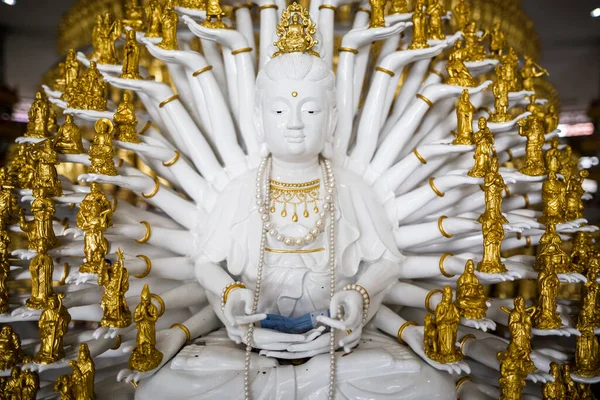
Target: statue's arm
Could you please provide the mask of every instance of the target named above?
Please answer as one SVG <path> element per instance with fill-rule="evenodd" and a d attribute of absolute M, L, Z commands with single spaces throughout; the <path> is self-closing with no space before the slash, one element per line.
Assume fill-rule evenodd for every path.
<path fill-rule="evenodd" d="M 389 286 L 389 283 L 397 279 L 398 273 L 398 261 L 395 261 L 389 258 L 384 255 L 384 257 L 377 261 L 367 266 L 365 270 L 359 278 L 356 283 L 364 288 L 372 299 L 379 294 L 386 288 Z"/>
<path fill-rule="evenodd" d="M 229 274 L 229 273 L 220 266 L 211 261 L 205 255 L 196 261 L 195 268 L 195 274 L 198 281 L 203 288 L 214 295 L 220 298 L 223 290 L 226 286 L 234 282 L 233 278 Z"/>

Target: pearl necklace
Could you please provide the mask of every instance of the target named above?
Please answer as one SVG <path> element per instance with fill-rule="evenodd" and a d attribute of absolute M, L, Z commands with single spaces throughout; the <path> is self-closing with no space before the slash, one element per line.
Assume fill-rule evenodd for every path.
<path fill-rule="evenodd" d="M 325 202 L 323 206 L 324 212 L 320 213 L 314 228 L 310 230 L 308 234 L 299 238 L 281 236 L 271 222 L 269 213 L 270 197 L 270 177 L 272 166 L 272 160 L 270 156 L 262 159 L 258 169 L 256 180 L 256 203 L 261 214 L 262 225 L 259 258 L 257 268 L 257 273 L 252 310 L 252 314 L 256 313 L 260 295 L 264 263 L 267 234 L 273 236 L 278 240 L 289 246 L 300 246 L 313 241 L 319 234 L 325 230 L 325 220 L 328 213 L 330 218 L 329 231 L 329 263 L 330 285 L 330 300 L 334 296 L 336 284 L 335 273 L 335 209 L 333 199 L 335 184 L 335 178 L 329 160 L 323 159 L 320 163 L 323 175 L 324 188 L 326 192 Z M 250 400 L 250 362 L 253 340 L 254 324 L 249 324 L 246 336 L 246 350 L 244 366 L 244 395 L 246 400 Z M 336 348 L 335 329 L 330 328 L 330 380 L 328 390 L 328 400 L 333 400 L 335 395 L 335 377 L 336 363 L 335 352 Z M 338 309 L 338 319 L 340 314 Z"/>

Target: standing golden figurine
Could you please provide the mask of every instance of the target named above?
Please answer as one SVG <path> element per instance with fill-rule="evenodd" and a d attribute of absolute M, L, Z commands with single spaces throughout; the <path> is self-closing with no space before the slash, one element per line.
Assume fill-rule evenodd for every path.
<path fill-rule="evenodd" d="M 6 228 L 6 226 L 16 222 L 20 209 L 17 200 L 13 191 L 14 187 L 11 183 L 11 178 L 8 169 L 5 167 L 1 167 L 0 170 L 0 230 Z M 0 255 L 2 255 L 4 251 L 0 251 Z"/>
<path fill-rule="evenodd" d="M 443 32 L 443 23 L 442 19 L 446 14 L 446 10 L 443 4 L 438 0 L 428 0 L 427 4 L 426 13 L 429 17 L 428 33 L 428 39 L 437 40 L 442 40 L 446 38 Z"/>
<path fill-rule="evenodd" d="M 470 4 L 465 0 L 459 0 L 453 10 L 453 17 L 454 27 L 455 31 L 463 31 L 468 23 L 471 19 L 471 14 L 472 12 Z"/>
<path fill-rule="evenodd" d="M 519 59 L 516 53 L 512 47 L 509 47 L 508 50 L 501 60 L 503 69 L 505 70 L 505 79 L 508 85 L 508 90 L 512 92 L 519 90 L 519 83 L 517 75 L 517 71 L 519 62 Z"/>
<path fill-rule="evenodd" d="M 578 394 L 577 387 L 571 376 L 571 368 L 569 364 L 561 364 L 561 373 L 565 388 L 566 392 L 566 399 L 576 399 Z"/>
<path fill-rule="evenodd" d="M 514 308 L 510 310 L 502 305 L 501 310 L 509 314 L 509 319 L 508 323 L 511 340 L 507 349 L 509 354 L 518 356 L 522 363 L 522 369 L 525 375 L 534 372 L 536 368 L 530 356 L 531 350 L 531 336 L 532 320 L 531 315 L 534 311 L 536 307 L 526 307 L 524 298 L 520 296 L 514 299 Z"/>
<path fill-rule="evenodd" d="M 584 218 L 584 207 L 582 197 L 584 195 L 585 191 L 582 186 L 585 179 L 589 176 L 589 172 L 586 170 L 582 170 L 577 174 L 571 175 L 567 182 L 566 189 L 565 202 L 566 208 L 564 217 L 565 221 L 575 221 L 573 220 Z"/>
<path fill-rule="evenodd" d="M 33 180 L 35 173 L 35 164 L 31 155 L 31 150 L 34 144 L 30 143 L 20 143 L 18 146 L 18 151 L 16 156 L 8 163 L 8 174 L 11 180 L 15 182 L 17 187 L 24 189 L 31 189 L 33 186 Z"/>
<path fill-rule="evenodd" d="M 550 362 L 550 375 L 554 378 L 554 382 L 548 381 L 543 384 L 542 392 L 543 400 L 563 400 L 567 398 L 566 393 L 566 389 L 561 376 L 560 370 L 560 366 L 555 362 Z"/>
<path fill-rule="evenodd" d="M 479 130 L 474 135 L 474 139 L 476 146 L 473 157 L 475 161 L 474 167 L 468 171 L 468 175 L 472 177 L 484 177 L 490 169 L 491 159 L 494 152 L 494 137 L 491 131 L 487 126 L 487 120 L 483 117 L 479 117 L 478 124 Z"/>
<path fill-rule="evenodd" d="M 36 163 L 36 168 L 33 185 L 33 196 L 38 197 L 55 197 L 62 196 L 63 192 L 61 183 L 58 177 L 57 171 L 55 166 L 60 164 L 57 153 L 54 148 L 52 139 L 47 139 L 37 144 L 34 148 L 36 150 L 32 153 L 33 159 Z"/>
<path fill-rule="evenodd" d="M 146 24 L 146 31 L 145 36 L 149 38 L 159 38 L 161 35 L 161 25 L 162 11 L 160 3 L 156 0 L 151 0 L 145 8 Z"/>
<path fill-rule="evenodd" d="M 94 389 L 95 369 L 95 365 L 90 355 L 89 347 L 85 342 L 79 345 L 78 360 L 69 361 L 73 371 L 71 378 L 71 387 L 74 400 L 92 400 L 95 398 Z"/>
<path fill-rule="evenodd" d="M 38 391 L 40 387 L 39 384 L 39 378 L 36 372 L 29 370 L 21 370 L 21 367 L 16 366 L 11 369 L 11 375 L 7 380 L 3 392 L 4 398 L 12 400 L 35 400 Z"/>
<path fill-rule="evenodd" d="M 19 336 L 10 325 L 4 325 L 0 331 L 0 370 L 7 370 L 18 364 L 22 363 L 27 358 L 21 347 L 21 344 Z"/>
<path fill-rule="evenodd" d="M 27 234 L 28 238 L 29 249 L 37 251 L 38 253 L 45 252 L 61 245 L 55 235 L 52 224 L 55 212 L 55 207 L 53 201 L 46 197 L 38 197 L 32 203 L 31 208 L 34 218 L 31 222 L 25 219 L 25 209 L 20 209 L 19 221 L 21 230 Z"/>
<path fill-rule="evenodd" d="M 445 83 L 451 85 L 466 87 L 475 87 L 475 82 L 464 62 L 466 54 L 465 50 L 462 46 L 463 42 L 459 40 L 455 42 L 453 49 L 448 58 L 446 68 L 448 73 L 448 77 Z"/>
<path fill-rule="evenodd" d="M 173 0 L 168 0 L 163 10 L 162 15 L 161 21 L 162 27 L 162 42 L 159 43 L 158 46 L 166 50 L 178 50 L 177 35 L 177 25 L 179 21 L 178 15 L 174 10 Z"/>
<path fill-rule="evenodd" d="M 534 265 L 534 269 L 539 271 L 543 270 L 543 266 L 548 263 L 553 263 L 554 273 L 561 274 L 568 273 L 570 261 L 568 256 L 561 246 L 562 241 L 559 234 L 556 231 L 556 225 L 553 223 L 546 223 L 546 230 L 540 239 L 537 258 Z"/>
<path fill-rule="evenodd" d="M 136 130 L 138 121 L 135 114 L 135 111 L 131 96 L 128 92 L 124 92 L 122 101 L 119 104 L 115 113 L 113 119 L 115 125 L 114 130 L 115 128 L 114 138 L 117 140 L 132 143 L 139 143 L 140 141 Z"/>
<path fill-rule="evenodd" d="M 546 130 L 547 133 L 550 133 L 554 131 L 558 128 L 559 123 L 559 119 L 555 104 L 550 104 L 545 114 L 544 119 L 544 123 Z"/>
<path fill-rule="evenodd" d="M 478 222 L 482 223 L 491 219 L 496 220 L 503 224 L 509 223 L 502 213 L 502 194 L 507 188 L 507 187 L 502 176 L 499 172 L 499 165 L 497 157 L 492 157 L 490 167 L 484 178 L 484 182 L 482 189 L 485 193 L 485 203 L 486 205 L 484 213 L 478 218 Z"/>
<path fill-rule="evenodd" d="M 120 248 L 117 251 L 118 259 L 106 272 L 100 283 L 105 287 L 101 303 L 101 306 L 104 312 L 100 325 L 105 327 L 122 328 L 130 325 L 132 316 L 126 301 L 125 294 L 129 288 L 129 274 L 127 270 L 124 266 L 124 255 Z"/>
<path fill-rule="evenodd" d="M 525 55 L 524 58 L 525 62 L 520 72 L 522 79 L 523 89 L 527 91 L 534 91 L 535 78 L 538 78 L 544 75 L 550 76 L 549 75 L 548 71 L 536 64 L 530 56 Z"/>
<path fill-rule="evenodd" d="M 412 41 L 408 48 L 409 50 L 427 48 L 430 46 L 427 42 L 426 27 L 427 17 L 424 10 L 424 0 L 417 0 L 415 6 L 412 17 L 413 28 Z"/>
<path fill-rule="evenodd" d="M 137 330 L 136 347 L 133 351 L 129 360 L 129 368 L 139 371 L 144 372 L 152 370 L 158 367 L 164 355 L 156 349 L 156 321 L 164 311 L 164 309 L 159 312 L 156 306 L 152 304 L 151 300 L 152 296 L 148 284 L 145 284 L 141 294 L 141 301 L 136 308 L 134 314 L 134 320 Z"/>
<path fill-rule="evenodd" d="M 226 15 L 223 11 L 219 0 L 208 0 L 207 3 L 206 13 L 207 19 L 201 24 L 207 28 L 218 29 L 226 29 L 230 28 L 221 20 Z"/>
<path fill-rule="evenodd" d="M 508 271 L 501 260 L 500 252 L 502 242 L 505 236 L 505 233 L 502 221 L 482 213 L 481 219 L 483 238 L 483 257 L 477 266 L 477 271 L 484 273 L 503 273 Z"/>
<path fill-rule="evenodd" d="M 531 115 L 525 119 L 521 119 L 518 121 L 519 129 L 519 135 L 527 137 L 525 165 L 518 171 L 526 175 L 535 176 L 544 175 L 546 172 L 543 155 L 543 146 L 545 142 L 545 130 L 540 119 Z"/>
<path fill-rule="evenodd" d="M 380 28 L 385 27 L 384 11 L 386 3 L 386 0 L 368 0 L 371 7 L 371 15 L 369 27 L 372 28 Z"/>
<path fill-rule="evenodd" d="M 125 0 L 124 9 L 124 18 L 122 21 L 125 26 L 129 26 L 134 30 L 139 32 L 143 31 L 144 27 L 144 12 L 143 8 L 140 4 L 140 0 Z"/>
<path fill-rule="evenodd" d="M 391 6 L 389 12 L 390 15 L 397 14 L 402 14 L 409 13 L 410 11 L 407 0 L 391 0 Z"/>
<path fill-rule="evenodd" d="M 538 304 L 532 315 L 533 324 L 535 328 L 545 330 L 561 328 L 562 324 L 560 315 L 557 311 L 557 299 L 560 282 L 555 272 L 553 263 L 550 259 L 542 265 L 542 269 L 537 278 L 537 287 L 539 295 Z"/>
<path fill-rule="evenodd" d="M 487 58 L 487 53 L 485 47 L 481 44 L 487 37 L 489 32 L 485 32 L 483 35 L 479 36 L 477 26 L 475 21 L 470 21 L 466 26 L 462 33 L 465 41 L 465 45 L 466 55 L 464 61 L 481 61 Z"/>
<path fill-rule="evenodd" d="M 600 327 L 600 311 L 597 307 L 598 301 L 598 297 L 600 290 L 600 286 L 597 281 L 598 276 L 596 271 L 590 270 L 587 275 L 587 282 L 581 286 L 581 299 L 576 328 L 579 329 L 584 329 L 587 327 L 591 327 L 595 329 Z"/>
<path fill-rule="evenodd" d="M 82 273 L 94 273 L 102 276 L 106 267 L 105 257 L 109 250 L 110 246 L 108 240 L 102 235 L 112 224 L 112 217 L 113 209 L 107 197 L 102 193 L 98 184 L 94 182 L 90 184 L 90 193 L 82 200 L 77 217 L 77 226 L 85 232 L 84 239 L 84 247 L 85 261 L 78 270 Z"/>
<path fill-rule="evenodd" d="M 500 362 L 500 378 L 498 379 L 500 386 L 500 395 L 499 400 L 523 400 L 523 395 L 522 393 L 526 383 L 525 380 L 527 372 L 523 370 L 523 363 L 518 354 L 510 350 L 497 353 L 497 357 Z"/>
<path fill-rule="evenodd" d="M 538 220 L 538 222 L 546 224 L 557 224 L 565 221 L 565 201 L 566 187 L 564 182 L 558 179 L 557 175 L 558 167 L 558 160 L 553 156 L 548 166 L 548 177 L 544 182 L 542 186 L 543 210 L 543 215 Z"/>
<path fill-rule="evenodd" d="M 73 86 L 71 91 L 68 90 L 65 97 L 69 108 L 73 108 L 89 110 L 105 111 L 107 106 L 106 89 L 106 84 L 101 74 L 98 69 L 95 61 L 90 61 L 90 67 L 86 73 L 81 76 Z"/>
<path fill-rule="evenodd" d="M 65 123 L 59 128 L 58 133 L 54 141 L 54 147 L 57 152 L 64 154 L 80 154 L 84 152 L 84 150 L 80 128 L 75 124 L 73 116 L 69 114 L 65 114 Z"/>
<path fill-rule="evenodd" d="M 46 307 L 40 317 L 38 327 L 39 325 L 41 346 L 34 358 L 35 363 L 40 364 L 49 364 L 57 361 L 64 357 L 63 338 L 67 331 L 71 318 L 66 308 L 61 302 L 65 295 L 60 294 L 50 298 Z"/>
<path fill-rule="evenodd" d="M 593 251 L 594 251 L 592 238 L 589 232 L 584 232 L 580 231 L 576 233 L 572 243 L 572 250 L 570 254 L 570 265 L 569 270 L 572 272 L 581 273 L 585 273 L 591 260 L 594 256 Z"/>
<path fill-rule="evenodd" d="M 126 32 L 126 43 L 124 47 L 124 59 L 123 63 L 122 72 L 119 78 L 128 79 L 143 79 L 139 73 L 139 64 L 141 48 L 136 39 L 136 33 L 133 29 Z"/>
<path fill-rule="evenodd" d="M 560 174 L 563 175 L 563 180 L 567 181 L 573 173 L 577 173 L 578 169 L 577 166 L 577 162 L 573 160 L 572 155 L 572 149 L 570 145 L 566 145 L 561 152 L 561 156 L 559 160 L 560 166 Z"/>
<path fill-rule="evenodd" d="M 50 107 L 42 91 L 38 91 L 36 94 L 36 98 L 32 104 L 28 113 L 29 121 L 27 125 L 27 130 L 24 136 L 34 138 L 44 138 L 48 137 L 48 127 L 49 109 Z"/>
<path fill-rule="evenodd" d="M 429 357 L 430 354 L 438 354 L 437 331 L 436 326 L 434 321 L 434 317 L 431 313 L 427 313 L 424 318 L 424 347 L 426 355 Z"/>
<path fill-rule="evenodd" d="M 9 297 L 8 293 L 7 282 L 10 270 L 10 265 L 8 259 L 8 248 L 10 241 L 10 237 L 8 233 L 5 229 L 5 225 L 0 226 L 0 314 L 7 312 L 9 307 Z"/>
<path fill-rule="evenodd" d="M 69 49 L 66 56 L 65 63 L 65 92 L 67 92 L 70 87 L 78 81 L 81 65 L 77 58 L 75 49 Z"/>
<path fill-rule="evenodd" d="M 508 114 L 509 102 L 508 98 L 509 88 L 509 82 L 506 75 L 508 70 L 506 66 L 498 65 L 495 69 L 497 78 L 492 85 L 492 90 L 494 97 L 494 113 L 489 117 L 490 122 L 509 122 L 512 118 L 510 114 Z"/>
<path fill-rule="evenodd" d="M 101 25 L 94 28 L 98 37 L 96 38 L 97 42 L 96 42 L 99 47 L 98 49 L 94 48 L 94 60 L 101 64 L 110 64 L 114 65 L 119 63 L 116 54 L 115 41 L 121 37 L 122 31 L 121 21 L 117 19 L 109 12 L 105 12 L 101 19 L 97 22 Z"/>
<path fill-rule="evenodd" d="M 484 293 L 484 289 L 482 285 L 475 274 L 475 266 L 473 260 L 468 260 L 463 273 L 458 279 L 456 283 L 456 304 L 462 317 L 469 319 L 481 319 L 485 318 L 488 306 L 486 305 L 487 298 Z"/>
<path fill-rule="evenodd" d="M 442 299 L 435 309 L 435 319 L 437 346 L 437 352 L 430 351 L 427 355 L 432 360 L 442 363 L 452 363 L 462 360 L 462 355 L 460 351 L 456 346 L 458 327 L 460 320 L 460 313 L 459 308 L 452 302 L 452 290 L 451 286 L 444 286 L 442 294 Z"/>
<path fill-rule="evenodd" d="M 47 100 L 49 108 L 48 119 L 48 132 L 53 133 L 57 133 L 58 130 L 57 117 L 55 110 L 51 103 Z"/>
<path fill-rule="evenodd" d="M 581 334 L 580 336 L 576 337 L 575 362 L 574 363 L 572 372 L 583 377 L 593 377 L 600 374 L 600 351 L 598 339 L 594 332 L 594 328 L 591 326 L 581 326 L 579 324 L 577 328 Z"/>
<path fill-rule="evenodd" d="M 112 142 L 114 126 L 112 122 L 104 117 L 95 122 L 95 133 L 94 138 L 88 152 L 91 162 L 90 173 L 101 174 L 112 176 L 117 175 L 117 171 L 113 160 L 115 153 Z"/>
<path fill-rule="evenodd" d="M 490 52 L 490 56 L 498 59 L 502 57 L 503 51 L 506 46 L 506 39 L 501 27 L 501 21 L 496 21 L 493 26 L 492 30 L 490 34 L 490 43 L 489 48 Z"/>
<path fill-rule="evenodd" d="M 475 107 L 471 104 L 468 90 L 464 89 L 456 107 L 457 123 L 457 127 L 456 132 L 451 132 L 455 137 L 452 143 L 459 145 L 470 145 L 474 144 L 473 133 L 473 117 L 476 111 Z"/>

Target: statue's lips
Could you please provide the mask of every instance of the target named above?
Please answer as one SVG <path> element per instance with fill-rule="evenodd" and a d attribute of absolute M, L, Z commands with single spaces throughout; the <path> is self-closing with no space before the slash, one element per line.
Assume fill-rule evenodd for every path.
<path fill-rule="evenodd" d="M 304 135 L 300 135 L 302 136 L 285 136 L 286 141 L 289 143 L 300 143 L 304 142 L 306 136 Z"/>

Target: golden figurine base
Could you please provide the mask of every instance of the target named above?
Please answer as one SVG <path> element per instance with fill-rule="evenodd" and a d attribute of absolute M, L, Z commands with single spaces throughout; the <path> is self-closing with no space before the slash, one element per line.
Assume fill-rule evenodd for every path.
<path fill-rule="evenodd" d="M 51 297 L 55 297 L 55 294 L 51 294 L 50 296 L 44 297 L 32 297 L 27 300 L 25 304 L 28 308 L 36 310 L 44 309 L 45 308 L 49 298 Z"/>
<path fill-rule="evenodd" d="M 142 351 L 136 347 L 133 351 L 129 360 L 129 368 L 135 370 L 142 372 L 150 371 L 158 367 L 163 358 L 163 354 L 155 348 L 150 346 L 149 351 Z"/>
<path fill-rule="evenodd" d="M 493 113 L 489 118 L 489 122 L 500 123 L 508 122 L 512 120 L 513 119 L 511 115 L 509 114 Z"/>
<path fill-rule="evenodd" d="M 426 356 L 432 360 L 437 362 L 447 364 L 457 362 L 462 360 L 463 356 L 457 348 L 454 354 L 443 354 L 435 353 L 429 349 L 425 351 Z"/>
<path fill-rule="evenodd" d="M 409 50 L 422 49 L 428 48 L 431 46 L 425 41 L 421 41 L 412 43 L 408 47 Z"/>
<path fill-rule="evenodd" d="M 445 83 L 449 85 L 464 87 L 475 87 L 475 83 L 474 79 L 460 78 L 448 78 Z"/>
<path fill-rule="evenodd" d="M 467 319 L 473 320 L 477 320 L 486 318 L 486 315 L 487 307 L 484 302 L 483 308 L 463 309 L 461 309 L 461 316 Z"/>
<path fill-rule="evenodd" d="M 127 327 L 131 324 L 132 320 L 132 316 L 131 311 L 127 313 L 122 313 L 122 316 L 119 318 L 103 318 L 100 322 L 100 326 L 104 327 L 115 328 L 123 328 Z"/>
<path fill-rule="evenodd" d="M 138 80 L 142 80 L 143 78 L 142 76 L 138 74 L 129 73 L 127 74 L 121 74 L 119 77 L 122 79 Z M 118 138 L 117 140 L 119 140 Z"/>
<path fill-rule="evenodd" d="M 542 163 L 539 163 L 527 162 L 527 160 L 525 166 L 520 169 L 519 172 L 526 175 L 531 176 L 538 176 L 545 175 L 546 173 L 546 169 Z"/>
<path fill-rule="evenodd" d="M 55 354 L 49 354 L 44 352 L 39 352 L 34 356 L 33 361 L 37 364 L 51 364 L 63 358 L 65 354 L 63 350 L 60 351 Z"/>
<path fill-rule="evenodd" d="M 99 274 L 104 270 L 105 266 L 106 263 L 104 261 L 103 265 L 98 266 L 97 263 L 91 262 L 84 262 L 84 263 L 80 265 L 79 270 L 80 273 L 85 274 L 94 274 L 98 275 Z"/>
<path fill-rule="evenodd" d="M 479 262 L 477 265 L 477 270 L 482 273 L 494 274 L 503 273 L 507 272 L 508 271 L 503 263 L 501 262 L 494 263 L 490 262 Z"/>

